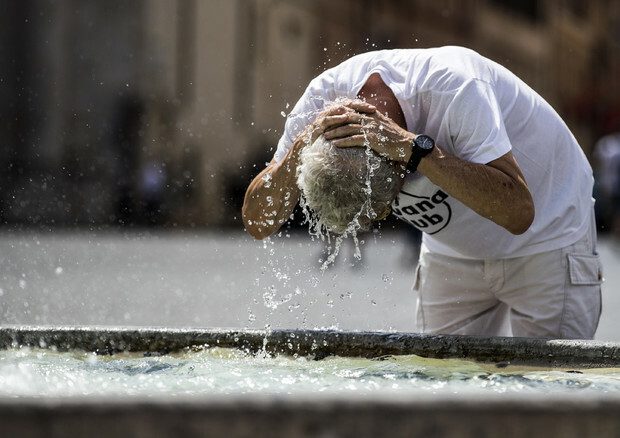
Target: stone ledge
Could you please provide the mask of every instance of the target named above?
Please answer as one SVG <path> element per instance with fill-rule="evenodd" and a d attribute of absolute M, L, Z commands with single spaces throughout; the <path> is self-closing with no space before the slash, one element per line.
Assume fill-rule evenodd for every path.
<path fill-rule="evenodd" d="M 600 438 L 617 437 L 620 430 L 620 419 L 617 414 L 620 404 L 620 397 L 597 398 L 585 396 L 579 400 L 563 397 L 521 397 L 513 395 L 499 394 L 481 399 L 476 396 L 391 396 L 355 397 L 351 396 L 265 397 L 248 396 L 168 399 L 110 399 L 84 398 L 47 400 L 43 399 L 0 400 L 0 436 L 65 438 L 70 437 L 191 437 L 314 437 L 318 436 L 341 437 L 455 437 L 463 438 L 508 437 L 547 438 L 551 437 L 578 438 L 593 436 Z"/>
<path fill-rule="evenodd" d="M 490 363 L 509 363 L 515 365 L 532 365 L 554 367 L 620 367 L 620 344 L 591 341 L 584 341 L 442 335 L 431 335 L 412 333 L 372 332 L 345 332 L 330 330 L 277 330 L 191 329 L 90 327 L 59 327 L 1 326 L 0 331 L 0 348 L 5 349 L 13 346 L 52 347 L 62 350 L 76 349 L 106 354 L 122 351 L 141 351 L 147 353 L 166 353 L 193 346 L 226 347 L 239 348 L 254 352 L 264 349 L 273 353 L 311 355 L 318 359 L 332 355 L 370 357 L 410 354 L 433 358 L 458 358 Z"/>

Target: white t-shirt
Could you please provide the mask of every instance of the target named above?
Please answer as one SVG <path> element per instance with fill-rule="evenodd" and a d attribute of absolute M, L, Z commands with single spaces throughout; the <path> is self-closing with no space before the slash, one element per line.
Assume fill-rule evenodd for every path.
<path fill-rule="evenodd" d="M 430 251 L 450 256 L 481 259 L 518 257 L 557 249 L 574 243 L 585 234 L 591 219 L 593 178 L 591 168 L 576 140 L 560 117 L 547 102 L 516 76 L 500 65 L 483 57 L 471 50 L 459 47 L 444 47 L 431 49 L 405 49 L 376 51 L 355 56 L 315 78 L 287 118 L 284 132 L 274 156 L 275 161 L 283 159 L 296 137 L 327 104 L 339 98 L 354 98 L 372 73 L 379 73 L 398 99 L 403 111 L 409 132 L 430 135 L 443 150 L 469 162 L 486 164 L 512 151 L 523 173 L 533 197 L 536 212 L 534 222 L 526 233 L 516 236 L 465 206 L 418 173 L 408 176 L 401 192 L 393 204 L 393 213 L 424 232 L 424 243 Z"/>

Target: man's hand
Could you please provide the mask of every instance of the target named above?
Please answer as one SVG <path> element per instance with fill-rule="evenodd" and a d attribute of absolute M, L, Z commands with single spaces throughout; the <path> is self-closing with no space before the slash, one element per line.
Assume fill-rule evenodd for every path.
<path fill-rule="evenodd" d="M 360 100 L 344 100 L 329 106 L 322 112 L 317 117 L 313 123 L 309 127 L 311 134 L 310 140 L 313 141 L 321 135 L 351 123 L 349 120 L 360 116 L 366 116 L 370 117 L 378 113 L 375 106 Z"/>
<path fill-rule="evenodd" d="M 364 147 L 368 145 L 378 154 L 391 160 L 405 163 L 409 160 L 411 153 L 411 144 L 415 135 L 402 128 L 390 118 L 378 111 L 368 114 L 348 111 L 344 113 L 328 116 L 324 122 L 327 127 L 324 132 L 325 139 L 331 141 L 334 146 L 341 147 Z"/>

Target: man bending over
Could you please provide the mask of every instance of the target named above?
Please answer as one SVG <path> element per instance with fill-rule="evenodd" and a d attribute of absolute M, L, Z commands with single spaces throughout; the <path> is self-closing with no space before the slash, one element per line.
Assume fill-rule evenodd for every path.
<path fill-rule="evenodd" d="M 392 205 L 392 213 L 425 233 L 413 286 L 418 298 L 416 323 L 421 332 L 487 335 L 506 335 L 557 338 L 593 338 L 601 311 L 601 267 L 596 248 L 592 193 L 592 170 L 572 133 L 550 105 L 510 71 L 466 48 L 454 47 L 430 49 L 385 50 L 357 55 L 313 79 L 289 116 L 272 162 L 250 184 L 244 201 L 243 216 L 247 231 L 259 240 L 273 234 L 288 219 L 301 194 L 295 177 L 302 150 L 321 136 L 338 148 L 361 148 L 368 144 L 379 155 L 408 169 L 404 183 Z M 331 104 L 338 99 L 350 99 L 342 104 Z"/>

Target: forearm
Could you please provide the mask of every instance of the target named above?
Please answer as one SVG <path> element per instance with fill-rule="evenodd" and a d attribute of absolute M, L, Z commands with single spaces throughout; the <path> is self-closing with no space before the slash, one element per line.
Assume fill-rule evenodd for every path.
<path fill-rule="evenodd" d="M 457 157 L 443 152 L 437 145 L 431 153 L 422 159 L 416 169 L 449 194 L 482 216 L 496 223 L 514 234 L 522 234 L 528 229 L 534 218 L 534 207 L 531 195 L 518 164 L 510 152 L 487 164 L 470 163 Z M 368 144 L 377 153 L 391 160 L 405 164 L 410 160 L 413 151 L 411 145 L 416 135 L 400 126 L 388 117 L 378 111 L 372 115 L 349 113 L 334 117 L 340 123 L 324 133 L 325 137 L 338 147 L 362 147 Z"/>
<path fill-rule="evenodd" d="M 296 171 L 299 161 L 299 153 L 303 144 L 303 138 L 299 138 L 281 163 L 272 163 L 253 179 L 246 192 L 242 212 L 243 221 L 247 231 L 256 239 L 263 239 L 277 232 L 290 216 L 300 197 L 300 191 L 296 183 Z"/>
<path fill-rule="evenodd" d="M 520 172 L 514 172 L 511 166 L 507 166 L 500 160 L 487 164 L 481 164 L 471 163 L 444 152 L 437 146 L 432 153 L 421 161 L 418 170 L 446 192 L 482 216 L 492 221 L 506 229 L 513 234 L 522 234 L 528 229 L 534 219 L 534 208 L 532 198 L 524 179 Z"/>

